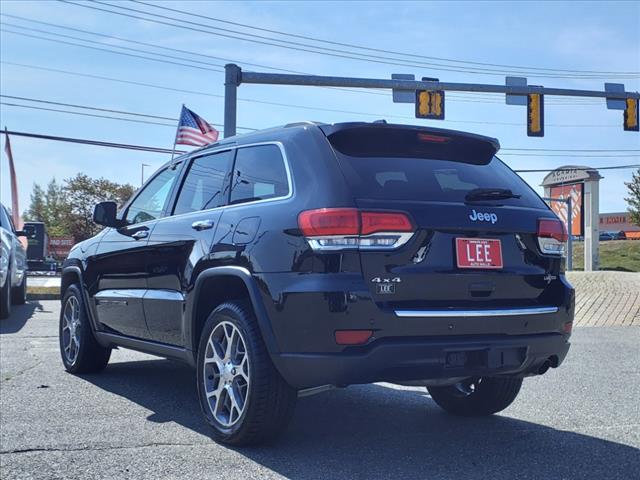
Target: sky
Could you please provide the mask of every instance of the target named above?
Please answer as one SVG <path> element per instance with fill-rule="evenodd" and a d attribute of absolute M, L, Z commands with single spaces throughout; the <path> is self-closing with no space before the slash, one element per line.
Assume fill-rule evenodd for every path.
<path fill-rule="evenodd" d="M 0 41 L 2 102 L 157 122 L 167 125 L 147 124 L 0 105 L 0 126 L 16 131 L 172 148 L 175 132 L 175 121 L 100 112 L 6 98 L 12 96 L 177 118 L 183 103 L 213 124 L 223 123 L 224 75 L 220 66 L 231 61 L 250 71 L 288 70 L 314 74 L 388 79 L 394 72 L 455 82 L 503 84 L 506 73 L 525 71 L 530 84 L 552 87 L 602 90 L 606 81 L 624 83 L 627 91 L 640 91 L 640 2 L 224 2 L 162 2 L 155 5 L 192 12 L 186 15 L 132 2 L 70 3 L 55 1 L 1 1 L 2 27 Z M 413 104 L 393 104 L 390 92 L 375 91 L 368 93 L 313 87 L 241 85 L 239 89 L 238 126 L 264 128 L 302 120 L 330 122 L 387 120 L 393 122 L 457 129 L 497 137 L 504 149 L 551 149 L 555 152 L 504 151 L 498 155 L 514 169 L 549 169 L 567 165 L 610 166 L 640 163 L 640 134 L 622 131 L 622 110 L 607 110 L 603 100 L 546 97 L 544 138 L 526 137 L 526 107 L 505 105 L 504 95 L 447 93 L 445 121 L 415 119 Z M 140 186 L 142 164 L 147 164 L 145 178 L 168 159 L 168 155 L 11 137 L 19 188 L 20 210 L 26 210 L 34 183 L 45 185 L 54 177 L 59 181 L 81 173 Z M 617 212 L 626 210 L 624 182 L 630 180 L 633 169 L 602 171 L 600 212 Z M 355 49 L 204 19 L 201 15 L 271 30 L 399 53 L 393 54 L 370 50 L 355 50 L 368 59 L 342 58 Z M 92 9 L 86 6 L 150 18 L 122 7 L 163 15 L 174 19 L 155 19 L 205 31 L 170 26 Z M 596 78 L 563 78 L 555 70 L 636 73 L 631 78 L 619 78 L 607 72 Z M 0 164 L 1 203 L 11 205 L 7 159 L 3 154 Z M 331 56 L 257 43 L 261 41 L 283 45 L 282 41 L 315 45 Z M 521 174 L 539 192 L 544 173 Z M 191 91 L 191 93 L 94 78 L 97 76 Z M 118 51 L 126 55 L 44 40 L 35 36 Z M 631 152 L 557 152 L 561 150 L 636 150 Z M 159 46 L 147 46 L 116 40 L 113 36 Z M 141 53 L 126 49 L 143 49 L 157 54 Z M 172 63 L 148 60 L 135 55 L 141 55 Z M 463 62 L 502 65 L 496 67 Z M 532 77 L 542 73 L 553 78 Z M 436 57 L 460 62 L 423 58 Z M 25 19 L 53 24 L 36 24 Z M 102 36 L 67 29 L 79 29 Z M 80 38 L 103 44 L 83 42 Z"/>

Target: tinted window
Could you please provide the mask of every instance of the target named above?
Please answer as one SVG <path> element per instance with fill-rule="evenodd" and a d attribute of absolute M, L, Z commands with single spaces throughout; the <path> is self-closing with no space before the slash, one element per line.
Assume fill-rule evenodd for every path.
<path fill-rule="evenodd" d="M 512 205 L 543 207 L 544 203 L 526 183 L 496 157 L 484 164 L 477 164 L 455 161 L 415 158 L 369 157 L 350 157 L 338 153 L 339 162 L 349 185 L 355 196 L 360 198 L 462 202 L 469 191 L 478 188 L 502 188 L 509 189 L 522 198 L 500 200 L 500 203 Z"/>
<path fill-rule="evenodd" d="M 241 148 L 237 150 L 234 171 L 234 176 L 232 180 L 231 203 L 236 203 L 252 201 L 284 196 L 290 193 L 284 161 L 279 148 L 275 145 L 261 145 L 261 146 Z"/>
<path fill-rule="evenodd" d="M 135 198 L 127 210 L 126 219 L 129 224 L 135 224 L 160 218 L 162 212 L 170 194 L 180 168 L 167 168 L 155 176 L 143 189 Z"/>
<path fill-rule="evenodd" d="M 233 151 L 227 151 L 197 158 L 193 161 L 185 178 L 174 210 L 174 214 L 186 213 L 220 206 L 224 204 L 226 195 L 223 191 L 226 176 L 233 158 Z"/>
<path fill-rule="evenodd" d="M 9 217 L 8 213 L 4 207 L 5 206 L 1 206 L 0 209 L 0 226 L 1 226 L 7 230 L 10 231 L 12 230 L 12 224 Z"/>

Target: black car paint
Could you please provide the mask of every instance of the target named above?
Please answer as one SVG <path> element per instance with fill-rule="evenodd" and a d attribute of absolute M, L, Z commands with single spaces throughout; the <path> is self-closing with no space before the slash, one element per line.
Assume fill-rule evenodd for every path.
<path fill-rule="evenodd" d="M 340 173 L 335 155 L 322 129 L 314 125 L 297 125 L 236 137 L 186 155 L 173 162 L 181 171 L 160 219 L 127 227 L 109 228 L 73 248 L 64 266 L 63 289 L 73 281 L 81 282 L 97 338 L 103 345 L 119 345 L 182 360 L 194 365 L 198 340 L 197 310 L 201 299 L 210 293 L 203 285 L 211 278 L 237 278 L 246 286 L 264 339 L 276 367 L 288 382 L 299 389 L 325 383 L 355 383 L 384 380 L 483 374 L 531 374 L 552 355 L 557 365 L 565 358 L 569 345 L 564 326 L 573 319 L 574 291 L 563 276 L 563 259 L 537 253 L 534 235 L 537 218 L 556 218 L 548 208 L 532 209 L 500 205 L 495 202 L 474 203 L 474 207 L 500 216 L 500 223 L 471 224 L 469 205 L 420 202 L 381 202 L 353 198 Z M 170 214 L 189 161 L 203 153 L 265 143 L 278 145 L 285 154 L 290 176 L 291 193 L 283 198 L 233 205 L 179 215 Z M 418 227 L 412 239 L 398 250 L 387 252 L 345 251 L 325 254 L 312 251 L 298 229 L 297 218 L 299 212 L 317 207 L 354 207 L 408 211 Z M 485 236 L 502 239 L 505 268 L 500 271 L 460 271 L 451 252 L 455 236 Z M 558 313 L 520 317 L 452 318 L 398 318 L 393 311 L 398 308 L 419 308 L 430 307 L 487 308 L 551 305 L 559 306 Z M 443 352 L 475 347 L 489 352 L 505 347 L 529 353 L 524 363 L 506 368 L 447 370 L 441 368 Z M 367 345 L 347 347 L 336 344 L 333 333 L 339 329 L 373 329 L 374 335 Z M 399 276 L 403 281 L 392 301 L 377 293 L 370 280 L 378 275 Z M 106 290 L 135 290 L 133 297 L 103 296 Z M 200 220 L 212 223 L 211 229 L 197 230 L 191 226 Z M 134 232 L 147 231 L 146 238 L 134 239 Z M 427 132 L 461 134 L 437 129 L 422 129 Z M 341 126 L 323 127 L 334 132 Z M 383 357 L 391 362 L 384 367 Z"/>

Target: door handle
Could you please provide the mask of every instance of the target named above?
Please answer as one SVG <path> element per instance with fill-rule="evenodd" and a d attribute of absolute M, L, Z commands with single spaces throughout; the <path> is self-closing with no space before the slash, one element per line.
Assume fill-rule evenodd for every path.
<path fill-rule="evenodd" d="M 140 230 L 135 232 L 130 236 L 136 240 L 138 240 L 143 239 L 148 237 L 148 230 Z"/>
<path fill-rule="evenodd" d="M 201 221 L 196 221 L 191 224 L 192 228 L 198 231 L 200 231 L 210 229 L 213 227 L 213 222 L 210 220 L 199 220 Z"/>

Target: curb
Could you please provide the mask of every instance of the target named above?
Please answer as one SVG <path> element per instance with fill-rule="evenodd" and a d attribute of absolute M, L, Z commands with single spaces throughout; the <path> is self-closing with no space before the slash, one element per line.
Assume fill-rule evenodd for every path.
<path fill-rule="evenodd" d="M 27 300 L 58 300 L 61 298 L 60 297 L 59 293 L 27 293 Z"/>

